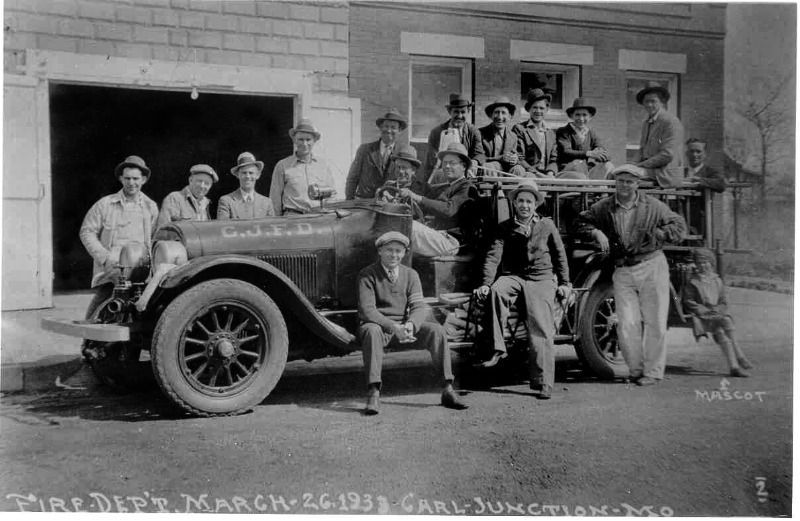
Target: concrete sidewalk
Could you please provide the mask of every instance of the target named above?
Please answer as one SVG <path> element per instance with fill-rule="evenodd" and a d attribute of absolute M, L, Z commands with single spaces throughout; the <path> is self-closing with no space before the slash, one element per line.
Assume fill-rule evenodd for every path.
<path fill-rule="evenodd" d="M 53 296 L 53 308 L 46 309 L 2 312 L 2 330 L 0 336 L 0 391 L 4 392 L 33 391 L 42 390 L 54 387 L 57 376 L 63 381 L 74 373 L 82 366 L 81 340 L 41 330 L 40 323 L 41 318 L 59 318 L 82 319 L 92 297 L 92 293 L 88 292 Z"/>

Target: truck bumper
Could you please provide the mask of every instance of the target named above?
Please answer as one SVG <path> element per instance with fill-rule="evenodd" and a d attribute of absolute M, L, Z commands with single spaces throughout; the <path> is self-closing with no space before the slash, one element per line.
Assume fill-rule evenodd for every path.
<path fill-rule="evenodd" d="M 91 340 L 106 342 L 124 342 L 130 340 L 130 329 L 127 325 L 115 324 L 101 324 L 84 321 L 64 319 L 45 318 L 40 321 L 42 329 L 56 333 Z"/>

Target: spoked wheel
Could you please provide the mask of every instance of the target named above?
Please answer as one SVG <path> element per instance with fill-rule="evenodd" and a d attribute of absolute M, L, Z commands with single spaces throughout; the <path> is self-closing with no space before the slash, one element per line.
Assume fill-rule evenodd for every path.
<path fill-rule="evenodd" d="M 130 342 L 102 342 L 90 340 L 83 341 L 82 352 L 87 363 L 99 381 L 115 391 L 120 392 L 126 392 L 145 389 L 153 385 L 152 372 L 149 362 L 139 362 L 140 352 L 146 347 L 147 339 L 139 334 L 132 334 Z M 125 312 L 112 312 L 109 307 L 112 300 L 113 285 L 107 284 L 97 288 L 94 296 L 87 309 L 86 320 L 108 324 L 126 322 Z"/>
<path fill-rule="evenodd" d="M 596 281 L 591 289 L 581 310 L 579 329 L 580 333 L 580 342 L 576 350 L 578 355 L 585 367 L 600 378 L 607 379 L 621 378 L 628 376 L 629 372 L 619 345 L 616 326 L 618 321 L 616 313 L 613 292 L 613 285 L 610 280 Z"/>
<path fill-rule="evenodd" d="M 157 380 L 162 389 L 175 403 L 190 413 L 205 416 L 236 414 L 246 411 L 261 402 L 275 386 L 285 366 L 288 354 L 288 332 L 279 308 L 269 296 L 251 284 L 231 279 L 218 279 L 202 283 L 190 289 L 177 298 L 166 308 L 156 327 L 153 343 L 153 361 Z"/>

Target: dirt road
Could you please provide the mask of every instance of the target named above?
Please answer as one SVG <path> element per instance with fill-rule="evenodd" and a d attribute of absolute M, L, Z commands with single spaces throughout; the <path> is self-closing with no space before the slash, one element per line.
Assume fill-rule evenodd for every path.
<path fill-rule="evenodd" d="M 717 347 L 707 341 L 697 346 L 686 331 L 671 333 L 667 377 L 658 387 L 643 388 L 585 378 L 575 360 L 559 361 L 555 398 L 547 402 L 533 399 L 525 383 L 499 374 L 473 373 L 462 367 L 462 389 L 471 409 L 461 412 L 439 408 L 437 390 L 426 366 L 424 352 L 402 357 L 385 375 L 385 397 L 379 417 L 361 416 L 364 389 L 358 358 L 340 361 L 332 371 L 323 364 L 294 364 L 270 397 L 251 414 L 233 418 L 199 419 L 181 417 L 157 392 L 119 397 L 93 385 L 89 378 L 74 378 L 67 384 L 85 388 L 32 396 L 5 396 L 0 407 L 1 510 L 173 511 L 436 514 L 777 516 L 791 514 L 792 358 L 792 296 L 733 289 L 730 298 L 743 346 L 757 366 L 749 379 L 724 378 L 725 366 Z"/>

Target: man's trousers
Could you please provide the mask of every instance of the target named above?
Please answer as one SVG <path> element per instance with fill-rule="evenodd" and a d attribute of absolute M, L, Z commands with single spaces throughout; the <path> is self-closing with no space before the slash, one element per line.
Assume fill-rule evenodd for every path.
<path fill-rule="evenodd" d="M 381 326 L 375 323 L 365 323 L 359 326 L 358 334 L 362 347 L 362 353 L 368 384 L 380 384 L 384 349 L 391 344 L 396 345 L 398 341 L 394 335 L 385 332 Z M 417 340 L 410 344 L 403 344 L 415 349 L 427 349 L 430 353 L 438 376 L 442 377 L 445 381 L 453 379 L 451 355 L 445 330 L 441 324 L 424 322 L 414 334 Z"/>
<path fill-rule="evenodd" d="M 666 335 L 670 296 L 669 287 L 669 270 L 666 258 L 662 253 L 631 267 L 618 267 L 612 276 L 618 322 L 617 329 L 620 346 L 632 378 L 646 376 L 657 379 L 663 379 L 666 359 Z"/>
<path fill-rule="evenodd" d="M 518 276 L 506 275 L 498 278 L 492 285 L 490 294 L 492 318 L 492 340 L 495 350 L 505 352 L 506 348 L 503 334 L 507 321 L 510 307 L 521 295 L 524 306 L 528 334 L 529 364 L 531 383 L 554 386 L 555 352 L 553 339 L 555 332 L 553 310 L 556 286 L 554 280 L 528 281 Z"/>

